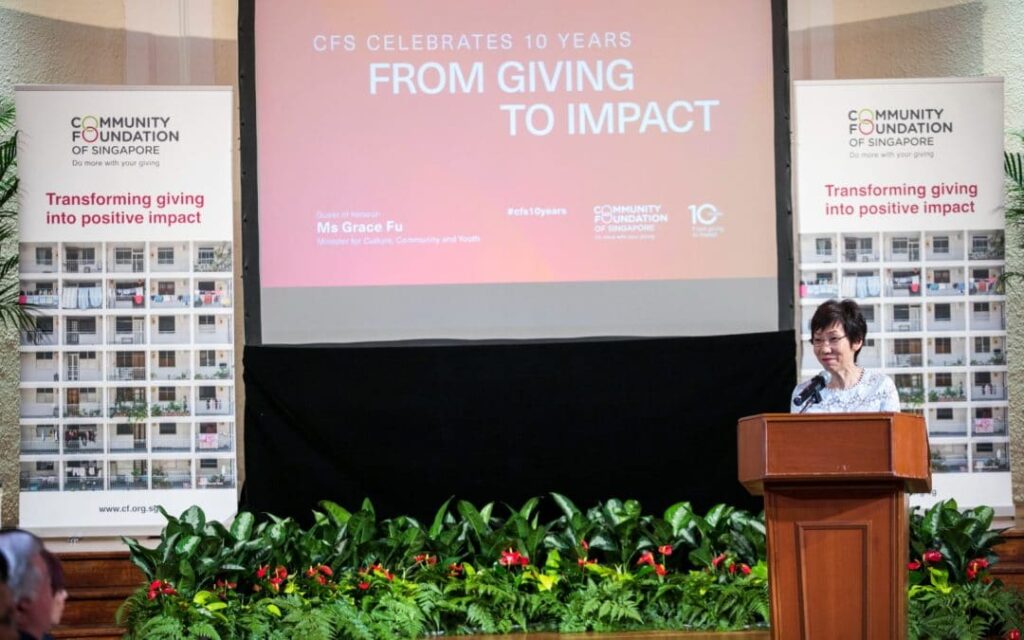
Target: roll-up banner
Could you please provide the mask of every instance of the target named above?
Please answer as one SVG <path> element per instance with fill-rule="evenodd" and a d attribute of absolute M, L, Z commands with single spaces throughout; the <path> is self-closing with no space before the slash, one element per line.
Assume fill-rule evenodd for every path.
<path fill-rule="evenodd" d="M 97 87 L 23 86 L 15 91 L 19 140 L 20 297 L 36 316 L 35 328 L 21 332 L 20 432 L 20 526 L 47 535 L 96 535 L 156 531 L 165 523 L 156 505 L 176 515 L 191 504 L 202 506 L 209 518 L 226 519 L 236 510 L 236 471 L 231 142 L 231 87 Z"/>
<path fill-rule="evenodd" d="M 1003 82 L 1001 78 L 935 79 L 795 82 L 795 186 L 799 252 L 799 318 L 804 346 L 809 335 L 809 321 L 816 307 L 827 298 L 854 298 L 861 304 L 868 322 L 868 337 L 858 360 L 863 366 L 880 369 L 893 378 L 900 394 L 903 411 L 924 415 L 928 423 L 934 494 L 916 498 L 922 504 L 953 497 L 962 505 L 990 504 L 1006 514 L 1012 513 L 1009 454 L 1006 346 L 1006 299 L 1000 277 L 1005 272 L 1002 157 L 1003 141 Z M 803 348 L 801 368 L 805 378 L 820 369 L 811 349 Z"/>

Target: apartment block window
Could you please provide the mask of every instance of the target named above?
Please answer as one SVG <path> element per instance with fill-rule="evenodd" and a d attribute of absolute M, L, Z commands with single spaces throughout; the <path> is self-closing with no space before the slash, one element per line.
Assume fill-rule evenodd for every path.
<path fill-rule="evenodd" d="M 158 388 L 158 401 L 170 402 L 175 400 L 176 396 L 174 387 L 166 387 L 162 386 Z"/>
<path fill-rule="evenodd" d="M 986 280 L 991 276 L 989 269 L 985 268 L 980 269 L 972 269 L 972 278 L 975 280 Z"/>
<path fill-rule="evenodd" d="M 68 318 L 67 323 L 69 333 L 86 334 L 96 334 L 96 318 Z"/>
<path fill-rule="evenodd" d="M 160 316 L 158 319 L 158 332 L 162 334 L 171 334 L 175 333 L 175 316 Z"/>
<path fill-rule="evenodd" d="M 910 320 L 910 305 L 893 305 L 893 318 L 894 322 L 906 322 Z"/>
<path fill-rule="evenodd" d="M 199 247 L 197 251 L 197 263 L 201 266 L 211 266 L 214 262 L 214 247 Z"/>
<path fill-rule="evenodd" d="M 54 390 L 51 388 L 38 388 L 36 391 L 36 402 L 42 404 L 50 404 L 54 402 Z"/>
<path fill-rule="evenodd" d="M 832 240 L 829 238 L 817 238 L 815 241 L 815 252 L 818 257 L 828 257 L 832 255 Z"/>
<path fill-rule="evenodd" d="M 948 236 L 936 236 L 933 240 L 933 250 L 935 254 L 948 254 L 950 249 L 949 238 Z"/>
<path fill-rule="evenodd" d="M 157 263 L 160 265 L 174 265 L 174 251 L 173 247 L 159 247 L 157 250 Z"/>
<path fill-rule="evenodd" d="M 120 403 L 140 403 L 145 402 L 145 389 L 137 387 L 120 387 L 115 390 L 115 402 Z"/>
<path fill-rule="evenodd" d="M 870 305 L 866 305 L 861 307 L 862 314 L 866 322 L 866 323 L 870 324 L 874 322 L 875 318 L 875 310 L 874 306 Z"/>
<path fill-rule="evenodd" d="M 815 274 L 815 284 L 833 284 L 835 275 L 831 272 L 819 272 Z"/>
<path fill-rule="evenodd" d="M 934 306 L 935 320 L 941 322 L 947 322 L 951 321 L 951 304 L 937 304 Z"/>
<path fill-rule="evenodd" d="M 167 436 L 170 435 L 177 435 L 177 425 L 174 423 L 159 423 L 159 435 Z"/>
<path fill-rule="evenodd" d="M 940 408 L 936 410 L 936 420 L 953 420 L 953 408 Z"/>
<path fill-rule="evenodd" d="M 892 238 L 892 250 L 894 254 L 905 254 L 909 253 L 909 239 L 904 237 L 898 238 Z"/>
<path fill-rule="evenodd" d="M 899 389 L 906 389 L 919 388 L 921 385 L 920 374 L 896 374 L 894 377 L 894 384 Z"/>
<path fill-rule="evenodd" d="M 216 387 L 202 386 L 198 388 L 198 396 L 200 401 L 211 400 L 216 400 Z"/>
<path fill-rule="evenodd" d="M 173 351 L 158 351 L 158 366 L 161 368 L 174 368 L 176 365 L 176 353 Z"/>
<path fill-rule="evenodd" d="M 218 469 L 218 461 L 215 459 L 202 459 L 199 461 L 201 469 Z"/>
<path fill-rule="evenodd" d="M 176 289 L 174 281 L 163 281 L 157 283 L 157 291 L 158 295 L 167 296 L 172 296 L 176 295 Z"/>
<path fill-rule="evenodd" d="M 871 253 L 873 244 L 873 239 L 869 237 L 864 238 L 850 237 L 844 238 L 844 246 L 846 251 L 852 251 L 856 253 Z"/>
<path fill-rule="evenodd" d="M 96 360 L 96 352 L 92 351 L 87 352 L 79 352 L 79 360 Z"/>
<path fill-rule="evenodd" d="M 939 284 L 947 284 L 951 282 L 951 274 L 950 270 L 943 269 L 941 270 L 935 270 L 933 273 L 933 282 Z"/>
<path fill-rule="evenodd" d="M 989 236 L 972 236 L 972 253 L 985 254 L 989 251 Z"/>
<path fill-rule="evenodd" d="M 115 332 L 119 334 L 129 334 L 133 333 L 133 319 L 130 317 L 117 317 L 115 320 Z"/>
<path fill-rule="evenodd" d="M 36 471 L 55 471 L 55 463 L 52 461 L 40 461 L 36 463 Z"/>
<path fill-rule="evenodd" d="M 218 433 L 217 424 L 215 423 L 199 423 L 199 432 L 202 434 L 214 434 Z"/>
<path fill-rule="evenodd" d="M 35 250 L 35 261 L 37 265 L 44 266 L 53 266 L 53 249 L 49 247 L 37 247 Z"/>
<path fill-rule="evenodd" d="M 119 368 L 142 368 L 145 366 L 144 353 L 137 351 L 133 352 L 127 351 L 121 351 L 114 354 L 115 366 Z"/>
<path fill-rule="evenodd" d="M 947 372 L 935 373 L 935 385 L 938 387 L 952 387 L 952 373 Z"/>
<path fill-rule="evenodd" d="M 991 407 L 986 407 L 982 408 L 975 408 L 975 418 L 982 419 L 989 419 L 993 418 L 993 411 Z"/>
<path fill-rule="evenodd" d="M 975 320 L 984 321 L 988 321 L 990 318 L 990 303 L 984 302 L 973 303 L 973 308 Z"/>
<path fill-rule="evenodd" d="M 54 352 L 38 352 L 34 355 L 37 362 L 46 361 L 52 362 L 54 358 Z"/>
<path fill-rule="evenodd" d="M 36 320 L 35 325 L 36 331 L 42 334 L 53 333 L 54 321 L 53 317 L 40 316 L 35 319 Z"/>
<path fill-rule="evenodd" d="M 974 337 L 974 349 L 976 353 L 987 353 L 991 352 L 991 342 L 989 337 Z"/>
<path fill-rule="evenodd" d="M 115 248 L 114 252 L 115 264 L 117 265 L 128 266 L 132 265 L 133 255 L 133 250 L 130 248 Z"/>
<path fill-rule="evenodd" d="M 975 385 L 980 386 L 987 385 L 991 385 L 992 381 L 992 376 L 991 372 L 975 372 L 974 377 Z"/>
<path fill-rule="evenodd" d="M 213 315 L 200 315 L 198 318 L 198 327 L 200 332 L 213 332 L 215 329 L 215 319 Z"/>
<path fill-rule="evenodd" d="M 893 344 L 894 353 L 902 355 L 905 354 L 921 354 L 921 344 L 920 340 L 896 339 Z"/>
<path fill-rule="evenodd" d="M 201 350 L 199 353 L 199 367 L 211 367 L 216 366 L 216 358 L 214 350 Z"/>
<path fill-rule="evenodd" d="M 948 337 L 942 337 L 938 338 L 935 338 L 935 354 L 951 354 L 952 350 L 952 339 Z"/>
<path fill-rule="evenodd" d="M 129 424 L 125 424 L 121 423 L 116 425 L 116 436 L 132 436 L 134 432 L 133 429 L 133 425 Z"/>

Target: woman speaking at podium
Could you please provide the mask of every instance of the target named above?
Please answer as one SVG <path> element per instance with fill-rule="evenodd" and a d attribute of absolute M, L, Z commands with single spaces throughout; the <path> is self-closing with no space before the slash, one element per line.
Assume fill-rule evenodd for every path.
<path fill-rule="evenodd" d="M 811 346 L 823 371 L 810 380 L 801 383 L 794 388 L 792 412 L 799 413 L 878 412 L 897 412 L 901 409 L 895 383 L 887 375 L 857 365 L 857 358 L 866 338 L 867 324 L 857 303 L 849 299 L 838 301 L 833 299 L 822 303 L 815 312 L 810 322 Z"/>

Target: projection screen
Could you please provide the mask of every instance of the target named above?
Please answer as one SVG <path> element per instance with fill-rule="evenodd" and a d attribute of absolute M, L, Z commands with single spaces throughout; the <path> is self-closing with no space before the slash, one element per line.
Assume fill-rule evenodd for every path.
<path fill-rule="evenodd" d="M 259 0 L 252 4 L 258 213 L 258 318 L 262 344 L 417 340 L 709 335 L 779 330 L 780 318 L 776 201 L 777 166 L 772 4 L 767 0 L 590 0 L 437 0 L 308 0 L 300 4 Z"/>

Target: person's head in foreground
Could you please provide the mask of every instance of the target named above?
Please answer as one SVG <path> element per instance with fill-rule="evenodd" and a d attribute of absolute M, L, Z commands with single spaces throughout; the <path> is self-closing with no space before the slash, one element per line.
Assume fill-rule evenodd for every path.
<path fill-rule="evenodd" d="M 50 578 L 50 586 L 53 597 L 52 624 L 55 626 L 59 624 L 63 614 L 68 594 L 67 592 L 63 569 L 60 561 L 58 557 L 50 551 L 44 547 L 42 551 L 43 557 L 46 563 Z"/>
<path fill-rule="evenodd" d="M 7 562 L 4 554 L 0 553 L 0 640 L 16 640 L 18 636 L 14 619 L 14 608 L 9 588 L 7 587 L 8 571 Z"/>
<path fill-rule="evenodd" d="M 49 571 L 43 552 L 43 544 L 36 536 L 24 530 L 12 529 L 0 531 L 0 555 L 4 556 L 8 566 L 8 578 L 7 585 L 11 595 L 13 606 L 15 624 L 23 639 L 28 638 L 39 640 L 46 637 L 53 625 L 54 601 Z"/>

